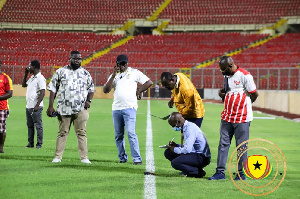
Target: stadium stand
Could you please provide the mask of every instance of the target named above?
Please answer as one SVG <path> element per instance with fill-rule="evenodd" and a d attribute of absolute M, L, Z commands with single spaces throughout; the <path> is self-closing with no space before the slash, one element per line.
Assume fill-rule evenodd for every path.
<path fill-rule="evenodd" d="M 194 0 L 173 0 L 165 10 L 159 16 L 160 19 L 171 19 L 170 24 L 184 25 L 191 24 L 189 25 L 204 24 L 259 24 L 274 23 L 279 20 L 283 16 L 299 16 L 299 11 L 300 1 L 298 0 L 272 1 L 274 0 L 241 0 L 237 1 L 233 0 L 227 0 L 223 1 L 215 0 L 200 0 L 202 1 Z"/>
<path fill-rule="evenodd" d="M 266 34 L 248 34 L 235 32 L 203 32 L 173 33 L 166 35 L 142 35 L 127 37 L 123 35 L 117 36 L 87 32 L 9 31 L 0 31 L 0 45 L 1 59 L 5 65 L 5 70 L 14 77 L 14 83 L 20 83 L 23 69 L 17 72 L 13 67 L 18 66 L 26 66 L 30 60 L 39 59 L 44 66 L 45 77 L 51 77 L 53 70 L 53 66 L 61 66 L 67 63 L 67 58 L 71 50 L 80 50 L 85 59 L 83 66 L 89 68 L 97 86 L 103 85 L 106 80 L 117 55 L 123 53 L 129 56 L 130 66 L 141 69 L 154 80 L 158 80 L 159 73 L 166 70 L 177 73 L 181 68 L 190 68 L 190 76 L 197 88 L 218 88 L 222 86 L 222 77 L 219 73 L 217 60 L 221 55 L 228 54 L 234 57 L 235 62 L 245 68 L 250 69 L 254 76 L 260 89 L 299 89 L 299 70 L 293 70 L 300 64 L 299 44 L 300 40 L 299 33 L 289 33 L 273 38 Z M 49 1 L 37 0 L 7 0 L 0 12 L 0 23 L 19 24 L 18 28 L 25 24 L 39 24 L 31 28 L 52 24 L 77 25 L 79 31 L 81 26 L 92 24 L 105 24 L 111 27 L 117 24 L 122 25 L 127 23 L 132 19 L 144 19 L 149 21 L 159 19 L 169 19 L 171 24 L 176 25 L 195 26 L 201 24 L 255 24 L 259 25 L 266 24 L 273 24 L 284 16 L 299 16 L 300 1 L 296 0 L 278 1 L 264 0 L 242 1 L 227 0 L 223 1 L 217 0 L 204 0 L 200 2 L 196 0 L 174 0 L 170 1 L 156 0 L 113 0 L 109 1 L 87 0 L 78 2 L 74 0 L 53 0 Z M 267 41 L 255 46 L 251 45 L 263 40 Z M 135 22 L 130 21 L 129 27 Z M 206 68 L 200 70 L 201 66 Z"/>
<path fill-rule="evenodd" d="M 36 59 L 41 60 L 43 66 L 49 66 L 62 65 L 66 62 L 70 52 L 75 49 L 80 51 L 83 57 L 86 57 L 98 50 L 104 48 L 109 45 L 123 36 L 117 35 L 106 35 L 91 33 L 58 32 L 27 31 L 0 31 L 1 43 L 0 49 L 4 63 L 8 65 L 28 65 L 28 60 Z"/>
<path fill-rule="evenodd" d="M 138 68 L 190 68 L 194 66 L 198 63 L 214 57 L 218 57 L 232 49 L 240 48 L 266 36 L 262 34 L 252 34 L 230 33 L 177 33 L 172 35 L 163 35 L 159 36 L 147 35 L 140 35 L 135 37 L 124 45 L 114 49 L 107 54 L 89 63 L 87 66 L 95 66 L 110 67 L 112 63 L 111 60 L 114 60 L 117 55 L 121 53 L 126 53 L 129 57 L 131 66 Z"/>
<path fill-rule="evenodd" d="M 252 48 L 248 48 L 243 51 L 239 54 L 232 56 L 237 63 L 242 63 L 248 68 L 277 68 L 277 67 L 281 68 L 294 67 L 298 65 L 300 61 L 300 48 L 299 50 L 300 42 L 300 33 L 287 33 L 282 35 L 271 40 L 265 44 L 257 47 Z M 217 67 L 219 63 L 214 63 L 209 67 Z"/>
<path fill-rule="evenodd" d="M 124 1 L 114 0 L 107 1 L 91 0 L 80 1 L 74 0 L 53 0 L 49 1 L 39 0 L 31 1 L 33 0 L 8 0 L 0 13 L 0 22 L 23 23 L 59 24 L 124 24 L 129 19 L 143 19 L 150 15 L 162 1 L 160 0 L 149 0 L 145 1 L 141 0 L 122 0 Z"/>

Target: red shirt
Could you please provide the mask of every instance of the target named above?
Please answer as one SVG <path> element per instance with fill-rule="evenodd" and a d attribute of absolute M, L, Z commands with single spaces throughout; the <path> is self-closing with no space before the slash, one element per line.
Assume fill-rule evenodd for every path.
<path fill-rule="evenodd" d="M 5 73 L 1 73 L 0 76 L 0 96 L 4 95 L 7 92 L 5 91 L 13 90 L 12 81 L 10 77 L 6 74 Z M 9 110 L 8 100 L 0 100 L 0 110 Z"/>

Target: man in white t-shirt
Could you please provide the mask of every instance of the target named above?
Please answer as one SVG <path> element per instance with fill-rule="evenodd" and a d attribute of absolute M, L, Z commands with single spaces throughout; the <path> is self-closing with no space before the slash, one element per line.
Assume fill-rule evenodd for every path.
<path fill-rule="evenodd" d="M 127 133 L 134 165 L 142 165 L 142 159 L 140 154 L 138 138 L 135 131 L 136 116 L 136 112 L 138 107 L 137 100 L 140 100 L 142 92 L 148 89 L 153 83 L 150 79 L 139 70 L 128 67 L 128 56 L 121 54 L 117 58 L 113 73 L 109 77 L 106 83 L 103 88 L 104 93 L 109 93 L 113 87 L 114 89 L 114 100 L 112 106 L 112 111 L 113 121 L 115 132 L 115 140 L 118 150 L 118 156 L 121 163 L 126 163 L 128 159 L 125 149 L 124 126 Z M 137 83 L 143 84 L 141 87 L 137 88 Z"/>
<path fill-rule="evenodd" d="M 217 165 L 216 172 L 209 180 L 218 180 L 225 179 L 225 172 L 228 153 L 233 135 L 235 136 L 236 146 L 238 146 L 245 141 L 249 139 L 249 131 L 250 123 L 253 119 L 252 104 L 258 97 L 258 93 L 252 75 L 247 71 L 235 65 L 233 59 L 227 56 L 222 56 L 219 62 L 219 66 L 220 70 L 224 76 L 224 88 L 219 91 L 219 96 L 223 99 L 225 108 L 221 114 L 220 139 L 218 149 Z M 234 180 L 244 180 L 246 179 L 243 173 L 242 168 L 247 158 L 247 152 L 241 154 L 242 155 L 238 164 L 238 169 L 239 175 L 237 174 Z M 244 149 L 248 146 L 244 144 L 240 148 Z"/>
<path fill-rule="evenodd" d="M 26 109 L 26 114 L 28 130 L 28 144 L 26 148 L 34 148 L 34 142 L 35 126 L 37 133 L 37 141 L 36 148 L 39 149 L 42 147 L 43 141 L 43 128 L 42 117 L 43 103 L 43 99 L 45 94 L 46 84 L 46 80 L 40 71 L 40 62 L 37 60 L 35 60 L 30 63 L 30 65 L 25 68 L 25 74 L 22 83 L 22 87 L 27 87 L 26 96 L 26 102 L 27 100 Z M 26 81 L 29 73 L 33 75 Z"/>

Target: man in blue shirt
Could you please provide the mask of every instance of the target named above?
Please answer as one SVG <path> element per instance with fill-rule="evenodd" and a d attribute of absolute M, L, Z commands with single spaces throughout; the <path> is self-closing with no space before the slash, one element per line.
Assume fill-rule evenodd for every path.
<path fill-rule="evenodd" d="M 184 119 L 180 113 L 175 112 L 170 115 L 168 122 L 172 126 L 175 131 L 181 131 L 183 137 L 182 138 L 186 142 L 182 145 L 174 143 L 176 142 L 171 141 L 168 146 L 168 149 L 166 149 L 164 154 L 167 159 L 171 161 L 171 164 L 174 169 L 182 171 L 182 173 L 188 177 L 193 177 L 200 178 L 204 177 L 207 173 L 202 169 L 210 163 L 211 155 L 208 143 L 206 138 L 204 134 L 199 127 L 195 124 Z"/>

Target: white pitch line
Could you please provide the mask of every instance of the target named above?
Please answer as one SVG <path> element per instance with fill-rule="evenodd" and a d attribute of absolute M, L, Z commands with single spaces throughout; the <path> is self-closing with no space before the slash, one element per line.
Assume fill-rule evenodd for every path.
<path fill-rule="evenodd" d="M 275 117 L 253 117 L 253 119 L 275 119 Z"/>
<path fill-rule="evenodd" d="M 155 173 L 154 153 L 153 152 L 152 125 L 151 118 L 150 113 L 151 115 L 150 106 L 150 100 L 148 100 L 147 117 L 146 137 L 146 171 L 148 172 Z M 156 192 L 155 179 L 155 175 L 145 175 L 144 184 L 144 198 L 147 199 L 156 199 Z"/>

